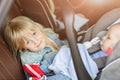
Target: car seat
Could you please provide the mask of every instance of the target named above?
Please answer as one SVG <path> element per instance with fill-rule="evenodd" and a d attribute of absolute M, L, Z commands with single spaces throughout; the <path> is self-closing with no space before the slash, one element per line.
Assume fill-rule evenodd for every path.
<path fill-rule="evenodd" d="M 120 67 L 120 59 L 119 59 L 120 57 L 119 53 L 120 47 L 120 43 L 119 41 L 111 55 L 109 56 L 103 61 L 104 67 L 102 70 L 102 71 L 96 79 L 99 80 L 118 80 L 120 79 L 119 75 L 120 77 L 119 71 L 120 73 L 119 65 Z M 103 15 L 97 22 L 98 23 L 94 24 L 90 29 L 89 28 L 84 37 L 84 38 L 83 42 L 88 41 L 97 36 L 96 34 L 98 34 L 103 31 L 107 31 L 107 28 L 111 25 L 117 22 L 120 22 L 120 8 L 116 8 L 116 9 L 111 10 Z M 92 52 L 100 49 L 100 47 L 99 47 L 100 45 L 95 45 L 97 46 L 93 46 L 90 51 L 92 54 Z M 97 63 L 100 65 L 99 63 L 102 63 L 100 62 Z"/>
<path fill-rule="evenodd" d="M 97 80 L 119 80 L 120 78 L 119 79 L 120 73 L 119 75 L 120 70 L 119 68 L 120 64 L 119 62 L 120 58 L 119 60 L 120 56 L 119 53 L 120 47 L 120 43 L 119 41 L 111 55 L 102 59 L 96 59 L 95 62 L 97 62 L 98 67 L 100 68 L 102 67 L 103 69 L 102 70 L 96 79 Z M 84 38 L 82 42 L 85 43 L 83 42 L 89 41 L 95 37 L 99 35 L 100 37 L 104 35 L 99 33 L 105 31 L 107 31 L 107 28 L 111 25 L 117 22 L 120 22 L 120 8 L 116 8 L 116 9 L 111 10 L 106 13 L 92 26 L 86 31 Z M 89 49 L 87 50 L 91 53 L 92 53 L 98 50 L 100 50 L 100 46 L 101 45 L 97 44 L 93 46 Z"/>
<path fill-rule="evenodd" d="M 46 0 L 29 0 L 31 1 L 27 0 L 15 0 L 18 8 L 19 8 L 22 14 L 28 17 L 29 17 L 35 21 L 38 22 L 46 27 L 50 27 L 54 30 L 57 26 L 57 25 L 53 18 L 51 14 L 47 3 Z"/>

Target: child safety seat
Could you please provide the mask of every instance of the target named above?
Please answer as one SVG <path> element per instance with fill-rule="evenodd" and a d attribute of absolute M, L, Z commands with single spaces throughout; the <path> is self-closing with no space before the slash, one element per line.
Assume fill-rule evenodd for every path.
<path fill-rule="evenodd" d="M 120 71 L 120 67 L 119 69 L 120 63 L 120 40 L 115 47 L 114 50 L 110 56 L 109 56 L 105 59 L 99 62 L 99 58 L 97 61 L 97 62 L 99 65 L 97 66 L 101 67 L 101 64 L 103 68 L 104 67 L 99 75 L 96 79 L 97 80 L 119 80 L 120 78 L 120 73 L 119 75 Z M 111 25 L 115 23 L 120 22 L 120 8 L 115 8 L 117 9 L 114 9 L 106 13 L 98 20 L 96 24 L 95 24 L 89 29 L 88 30 L 85 35 L 85 37 L 83 41 L 83 42 L 88 41 L 99 35 L 100 37 L 104 35 L 99 32 L 105 33 L 103 32 L 108 30 L 106 29 Z M 97 43 L 96 45 L 91 47 L 89 50 L 89 52 L 93 53 L 92 52 L 100 49 L 99 45 Z M 102 62 L 104 63 L 101 63 Z"/>

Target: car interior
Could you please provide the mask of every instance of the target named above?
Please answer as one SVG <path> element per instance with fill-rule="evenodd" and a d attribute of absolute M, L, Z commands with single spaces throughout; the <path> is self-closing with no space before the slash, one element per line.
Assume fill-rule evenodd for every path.
<path fill-rule="evenodd" d="M 120 6 L 119 0 L 114 1 L 109 2 L 109 5 L 98 7 L 98 13 L 94 11 L 97 10 L 97 8 L 96 8 L 94 4 L 91 8 L 95 7 L 93 10 L 88 9 L 92 3 L 90 5 L 90 2 L 86 0 L 54 0 L 56 8 L 55 13 L 58 16 L 62 17 L 62 21 L 64 22 L 65 26 L 65 28 L 61 30 L 61 29 L 56 22 L 50 12 L 49 7 L 46 1 L 46 0 L 0 0 L 0 46 L 0 80 L 26 80 L 26 77 L 24 72 L 22 68 L 19 56 L 19 54 L 16 58 L 15 54 L 14 56 L 11 51 L 8 47 L 9 47 L 6 43 L 3 36 L 2 32 L 7 22 L 13 18 L 18 16 L 22 15 L 26 16 L 39 23 L 45 26 L 45 27 L 49 27 L 53 29 L 55 32 L 59 34 L 61 39 L 67 39 L 70 45 L 70 49 L 72 53 L 72 56 L 78 80 L 92 80 L 89 75 L 85 68 L 80 56 L 79 53 L 77 46 L 77 42 L 82 43 L 86 41 L 88 41 L 95 37 L 97 33 L 102 31 L 106 31 L 107 28 L 120 18 Z M 111 63 L 112 66 L 115 65 L 117 66 L 115 67 L 108 66 L 108 68 L 104 68 L 102 72 L 97 76 L 96 80 L 119 80 L 119 74 L 117 74 L 116 73 L 119 73 L 120 70 L 118 69 L 120 64 L 119 62 L 119 58 L 120 56 L 118 56 L 119 48 L 117 48 L 115 53 L 117 53 L 115 55 L 111 55 L 107 60 L 104 65 Z M 77 32 L 73 29 L 74 25 L 73 26 L 74 21 L 74 17 L 75 13 L 79 13 L 78 12 L 83 14 L 90 20 L 79 30 L 81 31 Z M 112 74 L 112 72 L 116 72 L 115 74 L 116 75 Z M 95 45 L 94 50 L 97 48 Z M 94 16 L 96 14 L 98 15 L 95 16 Z M 114 2 L 116 3 L 114 4 L 113 2 Z M 103 9 L 104 11 L 101 10 Z"/>

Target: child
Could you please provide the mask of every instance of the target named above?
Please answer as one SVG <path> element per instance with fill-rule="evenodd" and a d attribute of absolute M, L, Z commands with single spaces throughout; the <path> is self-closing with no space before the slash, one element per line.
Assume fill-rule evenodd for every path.
<path fill-rule="evenodd" d="M 38 79 L 42 79 L 42 75 L 43 76 L 46 74 L 51 72 L 51 71 L 48 67 L 52 62 L 53 59 L 59 49 L 60 48 L 64 45 L 68 44 L 67 43 L 66 41 L 62 41 L 58 39 L 58 35 L 54 33 L 51 29 L 47 28 L 43 28 L 43 26 L 39 24 L 24 16 L 20 16 L 11 20 L 7 25 L 4 32 L 7 43 L 11 46 L 10 47 L 14 46 L 13 50 L 16 51 L 20 52 L 20 56 L 24 70 L 33 77 L 37 78 Z M 62 74 L 56 74 L 56 75 L 48 77 L 47 76 L 47 80 L 52 80 L 50 79 L 59 80 L 69 80 L 71 79 Z M 30 71 L 31 67 L 34 71 L 32 72 Z M 33 72 L 37 71 L 36 72 L 36 73 Z"/>
<path fill-rule="evenodd" d="M 97 75 L 98 71 L 97 66 L 91 59 L 91 57 L 97 58 L 98 57 L 105 56 L 109 56 L 113 51 L 116 45 L 120 40 L 120 33 L 119 35 L 120 29 L 120 23 L 118 23 L 116 24 L 111 26 L 107 33 L 102 39 L 101 44 L 101 50 L 103 51 L 100 51 L 90 56 L 89 57 L 88 52 L 85 46 L 81 44 L 78 44 L 79 52 L 80 50 L 81 57 L 85 66 L 85 67 L 92 79 L 93 80 L 94 80 Z M 57 54 L 54 59 L 52 64 L 48 67 L 51 69 L 56 73 L 60 73 L 61 72 L 66 75 L 70 77 L 73 80 L 78 80 L 74 69 L 73 63 L 71 57 L 70 51 L 69 48 L 67 49 L 61 49 Z M 68 54 L 64 54 L 65 51 Z M 61 61 L 61 58 L 65 58 L 63 59 Z M 61 67 L 58 66 L 62 66 L 62 70 Z M 59 63 L 60 62 L 62 63 Z"/>

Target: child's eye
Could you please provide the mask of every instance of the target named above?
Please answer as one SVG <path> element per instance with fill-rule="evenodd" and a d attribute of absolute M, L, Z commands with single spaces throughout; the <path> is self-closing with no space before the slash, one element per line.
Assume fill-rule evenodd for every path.
<path fill-rule="evenodd" d="M 26 41 L 26 44 L 29 44 L 30 42 L 31 41 Z"/>
<path fill-rule="evenodd" d="M 107 38 L 108 39 L 110 39 L 109 35 Z"/>
<path fill-rule="evenodd" d="M 36 35 L 36 32 L 33 32 L 33 35 Z"/>

